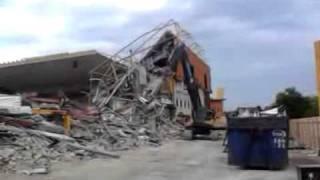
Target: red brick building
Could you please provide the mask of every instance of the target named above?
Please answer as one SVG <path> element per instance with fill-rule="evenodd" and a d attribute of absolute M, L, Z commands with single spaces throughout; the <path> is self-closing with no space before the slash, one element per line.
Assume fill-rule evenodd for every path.
<path fill-rule="evenodd" d="M 193 71 L 196 81 L 201 89 L 205 90 L 210 93 L 211 93 L 211 80 L 210 67 L 198 56 L 190 49 L 188 49 L 188 57 L 193 68 Z M 176 75 L 177 80 L 183 80 L 183 71 L 181 63 L 179 63 L 177 68 Z"/>
<path fill-rule="evenodd" d="M 213 109 L 215 113 L 215 117 L 219 117 L 223 116 L 224 112 L 223 103 L 224 99 L 210 99 L 210 108 L 212 111 Z"/>

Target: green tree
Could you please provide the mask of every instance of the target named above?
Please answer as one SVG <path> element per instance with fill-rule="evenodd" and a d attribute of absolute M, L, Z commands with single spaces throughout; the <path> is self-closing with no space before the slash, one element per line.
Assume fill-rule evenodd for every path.
<path fill-rule="evenodd" d="M 309 106 L 304 115 L 304 117 L 308 117 L 317 116 L 319 115 L 318 109 L 319 111 L 318 104 L 318 97 L 316 96 L 308 96 L 310 97 L 306 97 L 309 103 Z"/>
<path fill-rule="evenodd" d="M 306 96 L 304 96 L 293 87 L 289 87 L 291 88 L 286 88 L 283 92 L 279 92 L 276 96 L 276 100 L 274 104 L 274 105 L 279 106 L 284 106 L 286 109 L 287 113 L 290 118 L 297 118 L 314 116 L 318 115 L 318 108 L 317 97 L 313 96 L 312 97 Z"/>

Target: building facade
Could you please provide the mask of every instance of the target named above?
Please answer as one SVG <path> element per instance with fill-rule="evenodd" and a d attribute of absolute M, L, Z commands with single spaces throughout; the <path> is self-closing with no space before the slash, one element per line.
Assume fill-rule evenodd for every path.
<path fill-rule="evenodd" d="M 202 105 L 203 106 L 210 108 L 210 100 L 209 96 L 212 91 L 211 88 L 211 71 L 209 66 L 197 55 L 190 49 L 188 47 L 187 51 L 189 60 L 192 67 L 192 69 L 197 86 L 198 84 L 199 90 L 199 94 Z M 183 82 L 183 70 L 182 65 L 179 61 L 177 68 L 175 76 L 176 84 L 173 98 L 177 108 L 177 114 L 181 113 L 185 115 L 191 115 L 192 111 L 192 105 L 190 99 L 190 97 Z"/>

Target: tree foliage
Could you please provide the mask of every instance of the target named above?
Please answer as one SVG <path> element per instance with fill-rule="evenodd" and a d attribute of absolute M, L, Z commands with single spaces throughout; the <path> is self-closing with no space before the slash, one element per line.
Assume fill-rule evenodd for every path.
<path fill-rule="evenodd" d="M 286 109 L 287 113 L 290 118 L 297 118 L 306 117 L 317 116 L 318 114 L 318 108 L 317 97 L 315 96 L 304 96 L 293 87 L 289 87 L 291 88 L 286 88 L 283 92 L 279 92 L 276 96 L 276 99 L 274 105 L 279 106 L 284 106 Z"/>

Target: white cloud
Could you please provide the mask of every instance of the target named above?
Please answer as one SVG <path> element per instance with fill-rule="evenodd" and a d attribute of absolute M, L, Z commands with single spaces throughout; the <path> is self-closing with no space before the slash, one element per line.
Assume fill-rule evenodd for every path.
<path fill-rule="evenodd" d="M 149 0 L 101 0 L 66 0 L 68 1 L 62 0 L 50 0 L 50 1 L 55 3 L 62 4 L 72 7 L 88 7 L 86 8 L 95 7 L 116 8 L 116 10 L 121 10 L 125 12 L 123 13 L 135 12 L 139 12 L 152 11 L 161 9 L 165 7 L 168 1 L 166 0 L 159 0 L 155 1 Z M 30 0 L 33 1 L 35 0 Z"/>
<path fill-rule="evenodd" d="M 21 11 L 13 9 L 7 9 L 9 10 L 0 11 L 0 23 L 2 24 L 0 27 L 0 36 L 8 36 L 17 35 L 32 36 L 38 38 L 43 38 L 50 37 L 58 35 L 64 31 L 65 23 L 65 19 L 61 16 L 49 16 L 43 17 L 34 15 L 31 13 L 25 11 Z"/>
<path fill-rule="evenodd" d="M 151 11 L 162 9 L 167 4 L 167 0 L 159 0 L 155 1 L 149 0 L 135 0 L 137 1 L 129 0 L 106 0 L 115 7 L 120 9 L 123 10 L 131 12 Z"/>
<path fill-rule="evenodd" d="M 237 20 L 232 17 L 226 16 L 211 16 L 213 17 L 204 18 L 196 21 L 198 25 L 197 28 L 199 32 L 203 31 L 212 30 L 223 32 L 236 31 L 252 28 L 252 24 L 248 22 L 242 21 Z"/>
<path fill-rule="evenodd" d="M 27 0 L 25 1 L 10 1 L 7 5 L 0 8 L 0 36 L 15 35 L 23 35 L 37 37 L 41 38 L 44 37 L 51 37 L 63 32 L 66 22 L 63 14 L 59 15 L 53 14 L 43 14 L 42 16 L 36 13 L 31 9 L 31 5 L 40 1 L 36 0 Z"/>
<path fill-rule="evenodd" d="M 0 38 L 7 39 L 12 37 L 13 41 L 8 44 L 3 40 L 0 45 L 0 63 L 4 61 L 9 61 L 25 57 L 57 52 L 90 49 L 99 49 L 112 52 L 118 47 L 115 42 L 111 42 L 106 39 L 97 40 L 84 42 L 80 42 L 74 39 L 69 39 L 68 34 L 70 31 L 72 22 L 81 24 L 76 28 L 87 27 L 91 27 L 90 23 L 95 24 L 103 23 L 107 33 L 110 28 L 120 28 L 129 22 L 132 17 L 137 13 L 148 12 L 164 8 L 167 4 L 167 0 L 150 1 L 148 0 L 138 0 L 134 1 L 128 0 L 67 0 L 49 0 L 45 1 L 41 0 L 12 0 L 5 3 L 0 9 Z M 96 9 L 105 9 L 107 13 L 97 19 L 92 19 L 92 23 L 87 21 L 82 25 L 81 19 L 76 19 L 80 22 L 74 22 L 74 12 L 81 9 L 85 14 L 86 10 L 93 11 Z M 23 37 L 31 40 L 31 42 L 25 43 L 14 42 L 14 40 Z"/>

